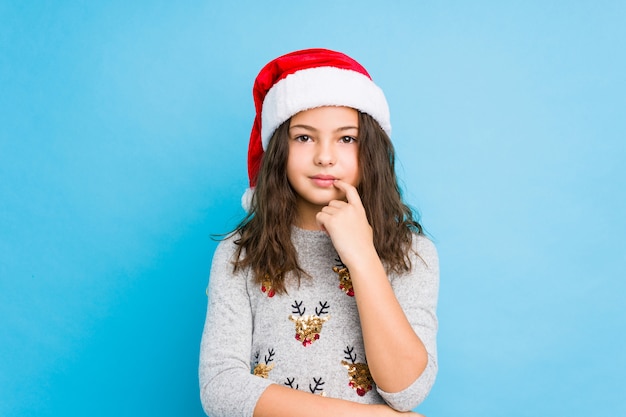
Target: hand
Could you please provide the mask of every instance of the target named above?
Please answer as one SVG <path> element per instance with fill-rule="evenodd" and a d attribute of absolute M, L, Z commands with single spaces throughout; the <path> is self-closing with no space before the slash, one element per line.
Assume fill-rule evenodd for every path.
<path fill-rule="evenodd" d="M 328 233 L 342 261 L 349 268 L 351 263 L 357 262 L 360 256 L 368 256 L 375 251 L 373 241 L 373 232 L 368 220 L 359 195 L 355 187 L 344 181 L 336 180 L 334 186 L 345 193 L 347 201 L 333 200 L 316 215 L 316 219 L 319 226 Z"/>

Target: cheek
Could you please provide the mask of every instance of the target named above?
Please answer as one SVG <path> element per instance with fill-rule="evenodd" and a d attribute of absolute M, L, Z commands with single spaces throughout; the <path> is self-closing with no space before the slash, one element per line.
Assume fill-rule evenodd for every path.
<path fill-rule="evenodd" d="M 286 165 L 286 172 L 288 180 L 291 182 L 292 178 L 296 175 L 302 165 L 302 154 L 290 148 L 288 153 Z"/>
<path fill-rule="evenodd" d="M 293 167 L 294 165 L 290 159 L 287 160 L 286 169 L 286 175 L 289 182 L 290 182 L 291 184 L 294 173 L 293 171 L 294 171 Z"/>
<path fill-rule="evenodd" d="M 356 187 L 360 182 L 360 167 L 358 150 L 354 150 L 356 151 L 352 152 L 349 158 L 349 168 L 351 172 L 350 176 L 352 179 L 352 185 Z"/>
<path fill-rule="evenodd" d="M 290 143 L 287 149 L 287 163 L 293 166 L 298 164 L 303 158 L 305 150 L 303 146 L 297 146 L 297 144 L 290 142 Z"/>

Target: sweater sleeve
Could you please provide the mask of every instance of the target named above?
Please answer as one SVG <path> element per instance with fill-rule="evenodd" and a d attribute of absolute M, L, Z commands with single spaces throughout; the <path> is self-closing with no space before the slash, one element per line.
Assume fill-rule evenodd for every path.
<path fill-rule="evenodd" d="M 436 339 L 438 324 L 436 313 L 439 285 L 439 266 L 437 250 L 432 242 L 422 235 L 414 236 L 413 248 L 417 255 L 411 257 L 412 269 L 410 273 L 392 279 L 391 283 L 396 296 L 414 330 L 424 345 L 428 354 L 428 360 L 425 370 L 412 384 L 402 391 L 394 393 L 389 393 L 377 388 L 378 392 L 391 407 L 399 411 L 408 411 L 414 409 L 425 399 L 434 383 L 437 372 L 437 352 Z"/>
<path fill-rule="evenodd" d="M 246 281 L 246 272 L 234 274 L 232 262 L 235 246 L 231 238 L 219 243 L 214 255 L 209 282 L 207 314 L 203 332 L 200 350 L 199 377 L 201 402 L 205 412 L 211 417 L 251 417 L 258 399 L 271 382 L 266 379 L 252 375 L 250 371 L 250 364 L 253 320 L 250 301 L 248 295 Z"/>

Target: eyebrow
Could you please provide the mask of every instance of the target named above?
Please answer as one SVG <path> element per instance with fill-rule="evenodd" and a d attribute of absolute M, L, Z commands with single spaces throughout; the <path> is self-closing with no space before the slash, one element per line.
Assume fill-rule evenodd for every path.
<path fill-rule="evenodd" d="M 300 128 L 306 130 L 314 132 L 318 131 L 315 127 L 307 125 L 299 124 L 297 125 L 293 125 L 289 127 L 289 130 L 296 128 Z M 350 130 L 357 130 L 358 132 L 358 126 L 345 126 L 335 129 L 335 132 L 340 132 Z"/>

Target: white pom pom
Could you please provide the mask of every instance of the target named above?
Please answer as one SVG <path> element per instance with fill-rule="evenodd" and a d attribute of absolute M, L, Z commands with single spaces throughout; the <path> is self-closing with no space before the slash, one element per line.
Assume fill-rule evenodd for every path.
<path fill-rule="evenodd" d="M 248 188 L 244 193 L 241 199 L 241 203 L 243 208 L 248 212 L 250 211 L 251 207 L 252 200 L 254 193 L 254 188 Z"/>

